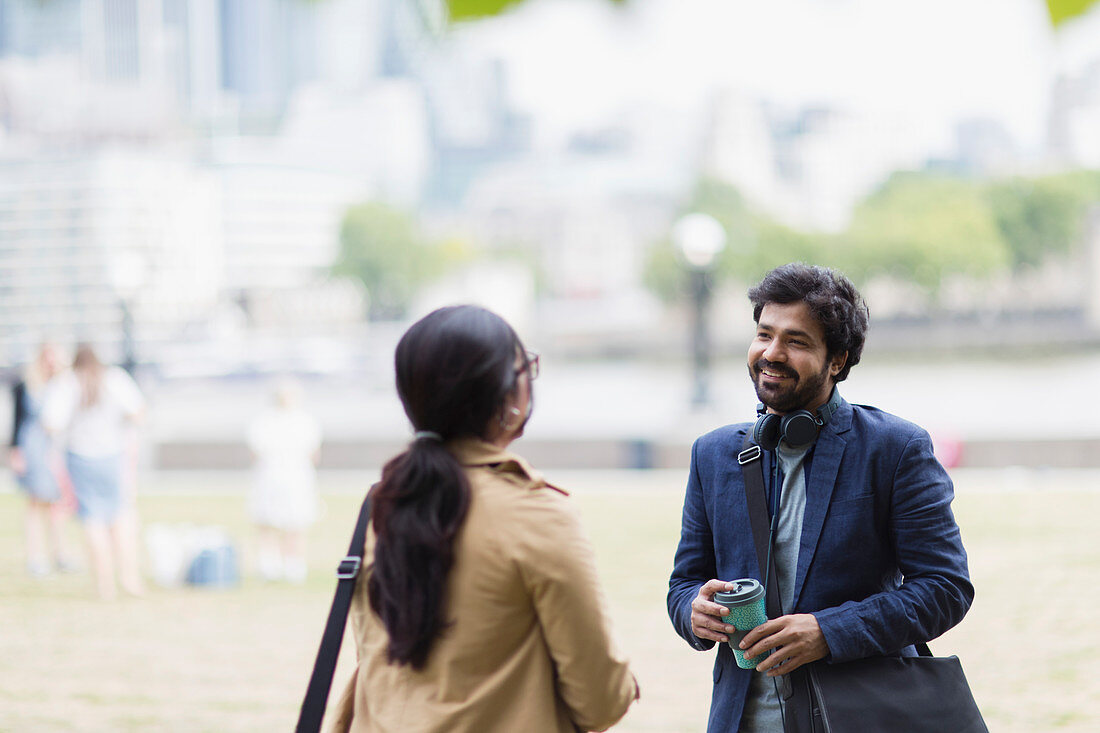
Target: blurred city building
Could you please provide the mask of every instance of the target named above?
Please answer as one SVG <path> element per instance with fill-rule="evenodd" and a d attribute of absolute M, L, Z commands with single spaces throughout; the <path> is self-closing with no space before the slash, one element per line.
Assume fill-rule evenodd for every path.
<path fill-rule="evenodd" d="M 41 151 L 0 156 L 0 333 L 9 347 L 27 348 L 43 337 L 115 342 L 123 307 L 130 310 L 144 340 L 162 340 L 179 335 L 171 330 L 204 319 L 218 302 L 225 276 L 221 233 L 216 230 L 220 205 L 215 178 L 169 150 L 158 152 L 102 148 L 64 153 Z"/>
<path fill-rule="evenodd" d="M 1049 147 L 1052 160 L 1061 165 L 1100 168 L 1100 137 L 1097 133 L 1100 128 L 1100 57 L 1076 73 L 1060 75 L 1056 80 L 1051 91 L 1049 130 Z"/>
<path fill-rule="evenodd" d="M 18 361 L 40 338 L 84 339 L 122 348 L 124 339 L 137 339 L 142 360 L 156 360 L 178 343 L 203 343 L 248 329 L 293 331 L 306 322 L 314 335 L 362 320 L 365 296 L 348 283 L 328 283 L 328 270 L 337 253 L 340 218 L 349 205 L 375 196 L 412 206 L 420 200 L 428 165 L 429 136 L 424 94 L 407 79 L 441 20 L 440 3 L 335 0 L 331 2 L 179 0 L 60 0 L 48 3 L 0 0 L 0 314 L 0 340 L 5 361 Z M 112 272 L 136 273 L 124 284 Z"/>
<path fill-rule="evenodd" d="M 841 108 L 826 105 L 786 108 L 736 90 L 716 91 L 703 160 L 704 170 L 716 178 L 736 185 L 765 210 L 791 225 L 818 231 L 840 231 L 846 226 L 853 206 L 896 170 L 920 169 L 928 158 L 928 151 L 906 141 L 906 134 L 895 122 L 877 122 Z"/>

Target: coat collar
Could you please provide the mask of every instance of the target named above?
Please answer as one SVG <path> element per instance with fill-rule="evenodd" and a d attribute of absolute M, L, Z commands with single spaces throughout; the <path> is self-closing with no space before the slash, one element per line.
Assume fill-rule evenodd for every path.
<path fill-rule="evenodd" d="M 502 472 L 518 475 L 532 482 L 532 488 L 550 487 L 567 494 L 567 492 L 547 482 L 525 459 L 518 455 L 480 438 L 472 437 L 463 437 L 446 442 L 446 447 L 464 467 L 489 467 Z"/>

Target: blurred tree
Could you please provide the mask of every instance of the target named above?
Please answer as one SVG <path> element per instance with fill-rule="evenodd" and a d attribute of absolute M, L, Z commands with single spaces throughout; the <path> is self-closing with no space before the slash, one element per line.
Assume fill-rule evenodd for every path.
<path fill-rule="evenodd" d="M 510 6 L 519 4 L 523 0 L 447 0 L 449 16 L 452 20 L 464 20 L 497 15 L 505 9 Z"/>
<path fill-rule="evenodd" d="M 1066 255 L 1080 239 L 1088 206 L 1100 200 L 1100 173 L 1084 171 L 1034 179 L 1017 178 L 990 184 L 987 191 L 990 206 L 1001 233 L 1010 249 L 1014 266 L 1038 265 L 1047 257 Z"/>
<path fill-rule="evenodd" d="M 466 20 L 486 17 L 496 15 L 511 6 L 519 4 L 525 0 L 447 0 L 450 20 Z M 606 0 L 614 4 L 624 4 L 627 0 Z"/>
<path fill-rule="evenodd" d="M 717 180 L 705 178 L 699 181 L 690 199 L 679 215 L 696 212 L 711 215 L 722 225 L 726 233 L 725 247 L 718 257 L 715 267 L 715 275 L 721 279 L 730 267 L 730 258 L 738 253 L 750 250 L 754 247 L 754 224 L 746 202 L 736 187 Z M 676 300 L 687 295 L 688 279 L 686 275 L 686 266 L 672 239 L 671 230 L 674 220 L 669 229 L 651 248 L 643 275 L 643 282 L 650 290 L 666 301 Z"/>
<path fill-rule="evenodd" d="M 896 173 L 880 188 L 856 207 L 848 230 L 838 238 L 829 258 L 851 277 L 862 280 L 882 271 L 916 282 L 935 298 L 943 278 L 951 274 L 986 275 L 1010 263 L 1009 250 L 980 187 L 972 182 L 917 173 Z"/>
<path fill-rule="evenodd" d="M 746 256 L 732 261 L 729 275 L 745 282 L 756 282 L 772 269 L 780 265 L 797 261 L 809 263 L 829 263 L 835 237 L 824 233 L 802 231 L 782 224 L 769 217 L 759 215 L 754 218 L 756 237 L 756 248 Z"/>
<path fill-rule="evenodd" d="M 751 253 L 756 247 L 756 237 L 754 215 L 746 199 L 736 186 L 716 179 L 704 178 L 697 183 L 688 206 L 683 213 L 698 212 L 708 214 L 720 222 L 726 231 L 727 240 L 723 252 L 731 255 Z"/>
<path fill-rule="evenodd" d="M 1098 0 L 1046 0 L 1046 4 L 1051 18 L 1052 24 L 1056 27 L 1068 20 L 1083 14 L 1092 6 L 1096 4 Z"/>
<path fill-rule="evenodd" d="M 765 214 L 754 209 L 734 185 L 714 179 L 704 178 L 697 183 L 695 190 L 681 214 L 696 212 L 708 214 L 720 222 L 726 231 L 727 239 L 725 247 L 718 257 L 714 273 L 716 280 L 755 281 L 775 266 L 796 260 L 817 261 L 823 258 L 829 240 L 824 235 L 799 231 L 781 224 Z M 650 290 L 667 302 L 686 296 L 688 280 L 685 276 L 685 266 L 672 241 L 670 234 L 666 234 L 651 248 L 644 274 L 644 282 Z"/>
<path fill-rule="evenodd" d="M 683 266 L 676 252 L 670 235 L 666 235 L 655 243 L 648 254 L 643 272 L 643 284 L 661 299 L 669 303 L 680 298 L 686 294 L 686 280 Z"/>
<path fill-rule="evenodd" d="M 404 315 L 417 288 L 446 271 L 448 266 L 466 257 L 466 247 L 457 240 L 449 240 L 441 244 L 430 243 L 420 232 L 415 221 L 409 214 L 379 203 L 366 203 L 349 208 L 341 225 L 339 256 L 332 268 L 333 275 L 357 278 L 364 284 L 370 296 L 369 316 L 372 320 L 398 318 Z"/>
<path fill-rule="evenodd" d="M 835 266 L 861 284 L 883 273 L 918 285 L 934 300 L 944 277 L 958 273 L 981 278 L 1009 266 L 1016 268 L 1039 264 L 1047 257 L 1067 256 L 1079 240 L 1089 207 L 1100 203 L 1100 171 L 1080 171 L 1033 179 L 1018 178 L 988 183 L 925 173 L 903 172 L 894 174 L 886 183 L 856 206 L 848 230 L 837 235 L 803 231 L 786 226 L 750 207 L 735 186 L 712 180 L 701 180 L 683 212 L 700 211 L 716 217 L 728 231 L 728 245 L 718 258 L 714 277 L 752 283 L 776 265 L 798 260 Z M 652 247 L 644 276 L 645 285 L 667 302 L 686 295 L 684 266 L 667 235 Z"/>
<path fill-rule="evenodd" d="M 446 0 L 450 18 L 454 20 L 466 20 L 496 15 L 511 6 L 519 4 L 525 0 Z M 1045 0 L 1052 24 L 1056 27 L 1073 18 L 1082 15 L 1100 0 Z M 625 4 L 626 0 L 606 0 L 614 4 Z"/>

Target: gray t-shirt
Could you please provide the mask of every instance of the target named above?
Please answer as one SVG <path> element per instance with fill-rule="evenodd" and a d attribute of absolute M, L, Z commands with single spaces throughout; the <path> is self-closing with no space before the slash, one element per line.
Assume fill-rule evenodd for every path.
<path fill-rule="evenodd" d="M 781 443 L 776 451 L 783 476 L 780 504 L 772 554 L 776 572 L 781 607 L 787 614 L 793 605 L 794 580 L 797 567 L 806 500 L 804 460 L 810 448 L 795 450 Z M 769 678 L 764 673 L 753 672 L 739 731 L 743 733 L 783 733 L 783 722 L 776 689 L 777 678 Z"/>

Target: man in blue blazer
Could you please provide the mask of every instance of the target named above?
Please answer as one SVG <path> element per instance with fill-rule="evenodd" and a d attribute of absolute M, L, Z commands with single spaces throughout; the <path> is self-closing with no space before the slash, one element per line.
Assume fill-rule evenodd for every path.
<path fill-rule="evenodd" d="M 776 268 L 749 292 L 757 330 L 748 352 L 748 370 L 761 404 L 759 420 L 720 428 L 699 438 L 693 447 L 679 542 L 667 599 L 670 618 L 677 632 L 696 650 L 707 650 L 735 630 L 721 621 L 725 608 L 713 602 L 713 595 L 740 578 L 765 579 L 754 545 L 739 454 L 745 449 L 747 432 L 766 449 L 763 462 L 769 516 L 773 519 L 772 565 L 781 613 L 747 634 L 741 644 L 747 658 L 766 655 L 754 671 L 739 668 L 726 642 L 718 645 L 708 731 L 784 731 L 784 719 L 809 715 L 804 664 L 843 662 L 874 655 L 914 655 L 913 644 L 934 639 L 963 619 L 973 597 L 965 553 L 951 508 L 954 487 L 935 455 L 926 430 L 875 408 L 845 402 L 835 387 L 860 359 L 868 321 L 867 307 L 850 281 L 836 271 L 797 263 Z"/>

